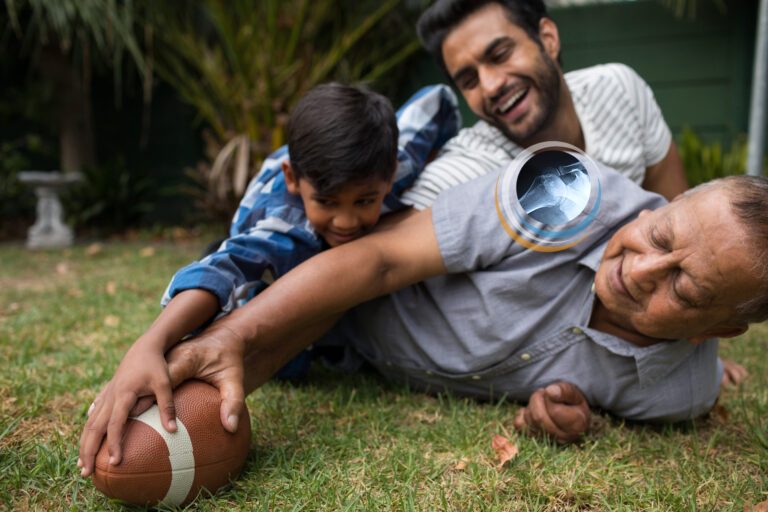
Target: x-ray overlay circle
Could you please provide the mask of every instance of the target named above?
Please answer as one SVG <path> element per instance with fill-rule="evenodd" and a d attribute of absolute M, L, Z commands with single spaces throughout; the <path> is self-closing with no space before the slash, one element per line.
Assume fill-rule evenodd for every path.
<path fill-rule="evenodd" d="M 566 249 L 582 241 L 591 232 L 590 227 L 598 211 L 602 192 L 599 166 L 579 148 L 564 142 L 550 141 L 534 145 L 524 150 L 502 170 L 496 185 L 495 200 L 498 216 L 506 232 L 519 243 L 530 249 L 545 252 L 554 252 Z M 541 175 L 550 178 L 556 175 L 563 175 L 572 186 L 557 185 L 544 188 L 548 191 L 549 203 L 558 205 L 559 209 L 536 209 L 531 207 L 546 203 L 528 200 L 531 196 L 526 196 L 527 185 L 536 181 L 540 184 L 548 180 L 537 179 L 537 161 L 541 163 Z M 533 165 L 525 166 L 534 159 Z M 557 196 L 562 192 L 562 197 Z"/>

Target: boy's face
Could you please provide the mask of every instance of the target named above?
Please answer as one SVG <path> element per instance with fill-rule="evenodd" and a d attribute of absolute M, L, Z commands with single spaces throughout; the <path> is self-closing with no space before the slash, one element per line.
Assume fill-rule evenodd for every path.
<path fill-rule="evenodd" d="M 384 181 L 377 178 L 349 184 L 332 193 L 326 194 L 320 193 L 305 179 L 296 179 L 289 162 L 283 162 L 283 170 L 288 191 L 301 196 L 307 217 L 314 228 L 332 247 L 351 241 L 369 232 L 378 221 L 380 214 L 382 202 L 391 189 L 392 181 Z"/>

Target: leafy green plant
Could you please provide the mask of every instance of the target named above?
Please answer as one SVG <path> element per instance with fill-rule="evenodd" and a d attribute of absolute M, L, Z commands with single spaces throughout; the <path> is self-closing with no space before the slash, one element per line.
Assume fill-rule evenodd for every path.
<path fill-rule="evenodd" d="M 0 20 L 0 28 L 6 36 L 15 36 L 30 71 L 27 81 L 44 81 L 56 89 L 54 115 L 58 124 L 60 159 L 58 168 L 65 172 L 77 172 L 82 166 L 96 164 L 96 150 L 91 98 L 91 76 L 102 67 L 110 68 L 114 76 L 115 98 L 119 102 L 122 92 L 123 72 L 134 69 L 143 78 L 144 100 L 149 101 L 152 84 L 152 60 L 145 58 L 145 46 L 151 48 L 151 35 L 140 22 L 150 9 L 151 3 L 144 0 L 5 0 L 0 8 L 5 14 Z"/>
<path fill-rule="evenodd" d="M 686 126 L 679 138 L 678 148 L 685 169 L 688 182 L 691 187 L 714 179 L 731 175 L 744 174 L 746 168 L 747 148 L 746 137 L 742 135 L 735 139 L 726 151 L 718 141 L 708 143 Z M 764 164 L 764 175 L 766 167 Z"/>
<path fill-rule="evenodd" d="M 159 6 L 154 18 L 164 29 L 157 34 L 156 73 L 176 89 L 182 98 L 196 108 L 200 118 L 211 130 L 207 140 L 209 160 L 191 172 L 196 182 L 199 209 L 207 211 L 211 207 L 230 216 L 251 177 L 258 169 L 265 156 L 284 143 L 284 130 L 289 110 L 302 94 L 317 84 L 334 79 L 347 82 L 363 81 L 372 82 L 391 73 L 392 69 L 418 47 L 410 21 L 401 21 L 397 31 L 401 0 L 363 2 L 361 7 L 352 8 L 353 3 L 334 0 L 205 0 L 200 3 L 201 13 L 190 11 L 183 17 L 169 5 L 165 11 Z"/>
<path fill-rule="evenodd" d="M 123 159 L 119 157 L 108 165 L 83 168 L 84 182 L 67 193 L 64 198 L 66 211 L 71 212 L 72 220 L 77 226 L 93 228 L 103 233 L 109 233 L 121 231 L 133 226 L 152 210 L 158 193 L 154 183 L 149 177 L 137 171 L 132 171 L 127 168 Z"/>
<path fill-rule="evenodd" d="M 22 184 L 18 179 L 17 175 L 19 171 L 28 167 L 29 161 L 22 150 L 29 142 L 26 138 L 14 141 L 5 141 L 0 144 L 0 218 L 6 219 L 12 217 L 29 214 L 33 211 L 34 203 L 33 196 L 30 189 Z"/>

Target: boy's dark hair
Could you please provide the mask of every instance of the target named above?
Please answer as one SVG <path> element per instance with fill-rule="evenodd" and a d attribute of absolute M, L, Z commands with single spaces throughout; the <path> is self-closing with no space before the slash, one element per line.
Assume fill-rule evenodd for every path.
<path fill-rule="evenodd" d="M 509 21 L 521 27 L 533 41 L 542 46 L 539 36 L 539 23 L 542 18 L 547 16 L 546 8 L 542 0 L 438 0 L 420 16 L 417 25 L 418 35 L 424 47 L 435 59 L 443 70 L 448 74 L 442 54 L 442 44 L 448 34 L 467 17 L 488 4 L 497 3 L 503 7 Z"/>
<path fill-rule="evenodd" d="M 334 83 L 330 83 L 317 86 L 305 94 L 292 110 L 287 127 L 287 141 L 292 169 L 298 179 L 305 179 L 320 193 L 332 193 L 347 184 L 377 178 L 387 181 L 393 176 L 397 165 L 398 128 L 394 110 L 388 99 L 362 86 L 353 86 Z"/>

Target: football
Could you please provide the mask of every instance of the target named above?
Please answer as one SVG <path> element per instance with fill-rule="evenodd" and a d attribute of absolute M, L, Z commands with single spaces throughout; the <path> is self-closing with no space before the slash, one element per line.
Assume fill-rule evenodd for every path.
<path fill-rule="evenodd" d="M 110 465 L 106 443 L 102 443 L 96 458 L 92 480 L 95 486 L 109 497 L 140 505 L 183 505 L 193 500 L 203 488 L 213 492 L 226 485 L 241 472 L 247 456 L 251 438 L 250 419 L 246 409 L 241 416 L 237 432 L 233 434 L 226 431 L 219 420 L 220 396 L 216 388 L 206 383 L 194 380 L 186 382 L 174 391 L 177 431 L 169 434 L 162 426 L 157 404 L 138 416 L 129 418 L 124 432 L 122 461 L 117 465 Z"/>

